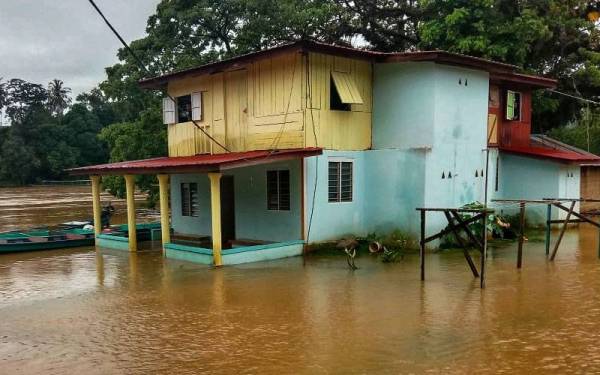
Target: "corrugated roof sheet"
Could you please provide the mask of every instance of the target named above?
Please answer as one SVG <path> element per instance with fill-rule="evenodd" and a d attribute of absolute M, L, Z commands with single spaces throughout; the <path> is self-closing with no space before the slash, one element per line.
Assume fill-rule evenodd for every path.
<path fill-rule="evenodd" d="M 600 157 L 591 153 L 563 143 L 546 136 L 540 135 L 532 135 L 530 144 L 526 146 L 503 146 L 499 147 L 500 151 L 521 155 L 554 160 L 560 162 L 580 164 L 593 164 L 600 163 Z"/>
<path fill-rule="evenodd" d="M 251 165 L 261 164 L 290 159 L 314 156 L 322 153 L 322 148 L 303 148 L 299 149 L 265 150 L 242 152 L 235 152 L 220 154 L 177 157 L 165 157 L 112 163 L 69 169 L 69 173 L 75 175 L 97 175 L 141 174 L 166 173 L 186 173 L 220 171 L 220 170 Z"/>

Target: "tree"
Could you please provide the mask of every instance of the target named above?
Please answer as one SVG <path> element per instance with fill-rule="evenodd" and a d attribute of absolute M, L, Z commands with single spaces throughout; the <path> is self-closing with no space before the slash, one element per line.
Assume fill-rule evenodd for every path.
<path fill-rule="evenodd" d="M 351 37 L 359 36 L 373 48 L 379 51 L 395 52 L 415 49 L 420 40 L 418 26 L 424 15 L 425 10 L 417 0 L 403 0 L 399 1 L 393 0 L 334 0 L 347 15 L 343 19 L 348 21 L 343 23 L 345 35 Z"/>
<path fill-rule="evenodd" d="M 428 10 L 428 16 L 421 26 L 421 47 L 444 49 L 455 52 L 484 57 L 519 65 L 528 72 L 559 78 L 559 89 L 577 95 L 592 98 L 600 96 L 600 51 L 599 47 L 600 33 L 599 27 L 588 19 L 586 11 L 589 1 L 577 0 L 572 1 L 544 0 L 517 2 L 510 0 L 427 0 L 423 4 Z M 566 98 L 537 93 L 534 99 L 534 125 L 538 132 L 568 123 L 580 116 L 583 103 Z"/>
<path fill-rule="evenodd" d="M 107 143 L 110 149 L 110 161 L 114 162 L 163 156 L 167 155 L 167 136 L 166 129 L 162 124 L 160 112 L 157 108 L 147 108 L 141 115 L 138 121 L 113 124 L 103 129 L 100 134 L 100 139 Z M 149 203 L 152 207 L 158 199 L 156 184 L 155 176 L 137 176 L 136 181 L 138 188 L 149 193 Z M 125 191 L 125 186 L 123 178 L 111 176 L 103 179 L 103 184 L 108 191 L 119 197 L 124 197 Z M 154 137 L 147 137 L 150 133 Z"/>
<path fill-rule="evenodd" d="M 2 150 L 0 154 L 0 159 L 2 162 L 0 165 L 0 181 L 4 181 L 13 184 L 23 185 L 32 182 L 35 170 L 39 167 L 40 162 L 35 155 L 34 151 L 22 137 L 14 132 L 9 132 L 7 138 L 4 142 Z"/>
<path fill-rule="evenodd" d="M 53 79 L 48 85 L 48 106 L 51 112 L 56 116 L 62 116 L 64 112 L 71 103 L 71 99 L 68 95 L 71 93 L 71 89 L 64 86 L 64 81 L 57 79 Z"/>
<path fill-rule="evenodd" d="M 21 79 L 11 79 L 6 83 L 5 90 L 5 105 L 6 113 L 12 123 L 23 118 L 29 111 L 38 109 L 44 106 L 48 98 L 47 90 L 41 85 L 28 82 Z"/>

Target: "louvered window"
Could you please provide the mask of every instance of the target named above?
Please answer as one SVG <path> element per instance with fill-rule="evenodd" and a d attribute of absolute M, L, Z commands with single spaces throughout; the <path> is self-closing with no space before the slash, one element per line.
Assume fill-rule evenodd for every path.
<path fill-rule="evenodd" d="M 350 161 L 330 161 L 328 169 L 329 179 L 328 198 L 329 202 L 351 202 L 353 198 L 353 163 Z"/>
<path fill-rule="evenodd" d="M 268 210 L 290 211 L 290 177 L 289 170 L 274 170 L 272 171 L 267 171 L 267 206 Z"/>
<path fill-rule="evenodd" d="M 181 198 L 182 216 L 194 217 L 198 217 L 198 188 L 197 183 L 181 183 Z"/>

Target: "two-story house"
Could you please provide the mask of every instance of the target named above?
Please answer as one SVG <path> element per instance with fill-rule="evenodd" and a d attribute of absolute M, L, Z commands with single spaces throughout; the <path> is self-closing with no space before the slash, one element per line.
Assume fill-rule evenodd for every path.
<path fill-rule="evenodd" d="M 298 42 L 141 81 L 142 88 L 164 90 L 163 117 L 168 130 L 168 156 L 149 160 L 130 161 L 75 169 L 72 173 L 92 175 L 95 218 L 99 220 L 100 175 L 124 175 L 127 183 L 128 228 L 136 228 L 133 195 L 135 174 L 157 174 L 160 188 L 162 236 L 166 257 L 219 265 L 271 259 L 300 254 L 304 244 L 400 228 L 417 233 L 416 207 L 452 207 L 483 200 L 485 173 L 494 173 L 488 186 L 491 196 L 523 194 L 521 170 L 549 168 L 557 180 L 569 167 L 539 160 L 540 154 L 527 154 L 536 148 L 529 142 L 532 89 L 555 87 L 555 80 L 519 74 L 515 66 L 447 52 L 382 53 L 309 42 Z M 101 233 L 96 225 L 99 245 L 112 246 L 115 241 L 126 241 L 131 251 L 138 246 L 134 235 L 122 240 Z M 444 225 L 442 219 L 427 222 L 434 229 Z M 493 148 L 487 165 L 488 144 Z"/>

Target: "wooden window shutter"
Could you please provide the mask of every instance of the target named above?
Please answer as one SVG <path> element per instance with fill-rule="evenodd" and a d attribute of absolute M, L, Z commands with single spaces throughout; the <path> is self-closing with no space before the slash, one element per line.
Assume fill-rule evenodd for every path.
<path fill-rule="evenodd" d="M 331 72 L 331 76 L 333 80 L 336 89 L 342 102 L 346 104 L 362 104 L 364 103 L 357 86 L 355 81 L 349 73 L 341 72 Z"/>
<path fill-rule="evenodd" d="M 163 123 L 166 124 L 174 124 L 176 123 L 175 116 L 175 102 L 170 97 L 166 97 L 164 98 L 163 99 Z"/>
<path fill-rule="evenodd" d="M 192 117 L 192 120 L 197 121 L 202 121 L 203 119 L 203 93 L 201 92 L 196 92 L 191 94 Z"/>
<path fill-rule="evenodd" d="M 488 114 L 488 144 L 497 144 L 498 142 L 498 135 L 497 118 L 496 114 L 490 114 L 492 113 Z"/>
<path fill-rule="evenodd" d="M 515 92 L 511 91 L 508 91 L 507 94 L 506 118 L 508 120 L 513 120 L 515 117 L 515 108 L 516 96 Z"/>

